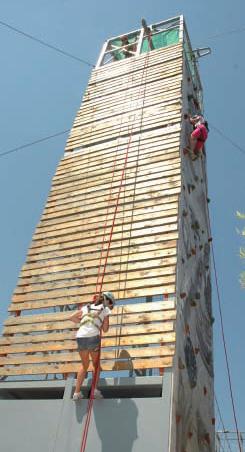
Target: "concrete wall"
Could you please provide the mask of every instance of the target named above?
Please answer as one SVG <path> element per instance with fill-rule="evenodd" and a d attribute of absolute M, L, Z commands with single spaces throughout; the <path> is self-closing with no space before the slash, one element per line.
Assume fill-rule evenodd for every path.
<path fill-rule="evenodd" d="M 165 372 L 162 397 L 148 397 L 148 390 L 145 398 L 122 398 L 95 400 L 89 429 L 86 452 L 148 452 L 152 450 L 156 452 L 169 452 L 169 420 L 172 386 L 172 372 Z M 71 400 L 73 381 L 69 380 L 67 384 L 64 399 L 30 400 L 0 400 L 0 422 L 1 452 L 80 452 L 82 435 L 86 416 L 87 399 L 76 403 Z M 154 381 L 154 377 L 147 380 Z"/>

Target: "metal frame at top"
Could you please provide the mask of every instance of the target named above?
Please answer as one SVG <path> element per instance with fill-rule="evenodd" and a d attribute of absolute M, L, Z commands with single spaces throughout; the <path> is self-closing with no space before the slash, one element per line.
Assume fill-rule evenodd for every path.
<path fill-rule="evenodd" d="M 113 55 L 116 52 L 123 52 L 127 54 L 127 57 L 136 56 L 140 55 L 143 42 L 144 38 L 147 36 L 145 30 L 142 25 L 142 28 L 132 31 L 126 34 L 122 34 L 111 38 L 106 41 L 103 46 L 101 51 L 96 65 L 96 69 L 103 66 L 111 63 L 115 61 Z M 151 32 L 151 36 L 174 28 L 179 27 L 180 33 L 180 39 L 182 35 L 183 20 L 183 16 L 177 16 L 164 21 L 163 21 L 147 26 L 148 30 Z M 116 47 L 112 44 L 117 40 L 124 40 L 125 44 L 120 47 Z M 131 38 L 135 38 L 135 41 L 131 42 L 127 40 Z"/>
<path fill-rule="evenodd" d="M 142 52 L 142 48 L 145 38 L 150 37 L 169 30 L 178 28 L 179 32 L 179 43 L 183 43 L 184 59 L 188 73 L 191 78 L 194 88 L 197 93 L 197 96 L 201 112 L 203 109 L 202 86 L 198 69 L 198 55 L 193 51 L 183 15 L 181 15 L 150 25 L 143 24 L 144 20 L 142 20 L 142 27 L 136 30 L 110 38 L 104 43 L 97 62 L 96 69 L 98 69 L 114 62 L 124 61 L 131 57 L 139 56 Z M 120 52 L 124 53 L 124 58 L 121 59 L 114 56 L 115 52 L 120 53 Z M 149 48 L 150 51 L 155 49 Z M 115 43 L 118 39 L 119 43 Z"/>

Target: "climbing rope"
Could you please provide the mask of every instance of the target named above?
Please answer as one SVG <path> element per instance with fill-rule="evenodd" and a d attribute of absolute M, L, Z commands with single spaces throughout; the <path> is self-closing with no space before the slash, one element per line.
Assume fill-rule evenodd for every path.
<path fill-rule="evenodd" d="M 120 197 L 123 185 L 123 181 L 125 176 L 128 159 L 129 151 L 132 139 L 134 124 L 133 123 L 129 131 L 129 137 L 121 175 L 117 197 L 109 235 L 108 243 L 103 265 L 102 263 L 104 247 L 105 242 L 106 230 L 108 226 L 108 220 L 110 203 L 112 199 L 112 188 L 116 167 L 117 155 L 115 156 L 112 173 L 112 179 L 111 183 L 105 222 L 104 224 L 102 244 L 99 263 L 99 267 L 96 284 L 96 294 L 101 294 L 108 261 L 114 227 L 118 210 Z M 100 338 L 99 355 L 96 367 L 94 370 L 94 372 L 88 404 L 86 417 L 81 446 L 80 452 L 84 452 L 86 448 L 88 432 L 89 428 L 92 410 L 93 406 L 94 394 L 97 382 L 98 374 L 100 367 L 101 339 L 101 331 L 100 333 Z M 147 53 L 142 73 L 142 79 L 140 85 L 141 86 L 143 78 L 149 58 Z M 142 124 L 141 120 L 140 131 Z M 141 94 L 139 91 L 139 98 Z M 143 114 L 143 107 L 142 109 L 142 116 Z"/>
<path fill-rule="evenodd" d="M 232 385 L 231 378 L 231 374 L 229 361 L 228 356 L 226 340 L 224 329 L 223 317 L 221 300 L 219 284 L 216 263 L 213 243 L 211 240 L 211 249 L 212 257 L 214 272 L 215 283 L 217 295 L 218 303 L 218 307 L 221 325 L 221 329 L 222 339 L 225 357 L 226 366 L 228 379 L 229 389 L 232 407 L 233 415 L 237 437 L 238 444 L 239 448 L 239 452 L 242 452 L 242 447 L 240 438 L 239 433 L 237 418 L 234 398 Z M 211 239 L 211 223 L 209 210 L 207 206 L 207 211 L 208 227 L 210 239 Z M 203 173 L 206 179 L 205 183 L 206 193 L 206 199 L 208 199 L 207 186 L 207 182 L 206 173 L 204 170 L 204 164 L 202 159 Z"/>

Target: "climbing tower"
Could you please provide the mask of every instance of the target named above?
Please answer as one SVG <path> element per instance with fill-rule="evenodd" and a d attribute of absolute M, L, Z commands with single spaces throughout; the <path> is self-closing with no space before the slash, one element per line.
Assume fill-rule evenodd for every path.
<path fill-rule="evenodd" d="M 150 26 L 143 20 L 141 29 L 107 40 L 93 71 L 66 144 L 64 156 L 58 166 L 42 216 L 37 226 L 11 302 L 0 340 L 0 392 L 1 440 L 4 452 L 79 452 L 86 419 L 88 389 L 91 379 L 89 374 L 83 389 L 85 399 L 75 404 L 71 399 L 75 376 L 80 360 L 76 348 L 74 324 L 68 319 L 73 310 L 92 299 L 93 295 L 101 290 L 111 290 L 118 301 L 110 317 L 110 329 L 102 338 L 100 386 L 105 398 L 94 401 L 86 445 L 87 452 L 150 452 L 214 452 L 214 424 L 211 291 L 209 258 L 210 241 L 206 169 L 206 153 L 193 162 L 184 152 L 192 128 L 184 118 L 184 113 L 203 113 L 202 88 L 197 67 L 198 52 L 192 50 L 183 17 L 179 16 Z"/>

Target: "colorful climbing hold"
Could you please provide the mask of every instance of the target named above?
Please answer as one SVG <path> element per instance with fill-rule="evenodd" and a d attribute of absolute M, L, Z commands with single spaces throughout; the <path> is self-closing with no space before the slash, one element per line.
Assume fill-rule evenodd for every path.
<path fill-rule="evenodd" d="M 190 304 L 192 307 L 196 307 L 197 305 L 196 301 L 194 300 L 196 299 L 192 299 L 190 300 Z"/>
<path fill-rule="evenodd" d="M 181 420 L 181 415 L 177 414 L 176 415 L 176 423 L 179 424 Z"/>
<path fill-rule="evenodd" d="M 186 369 L 185 368 L 185 366 L 180 356 L 178 359 L 178 366 L 180 370 Z"/>

